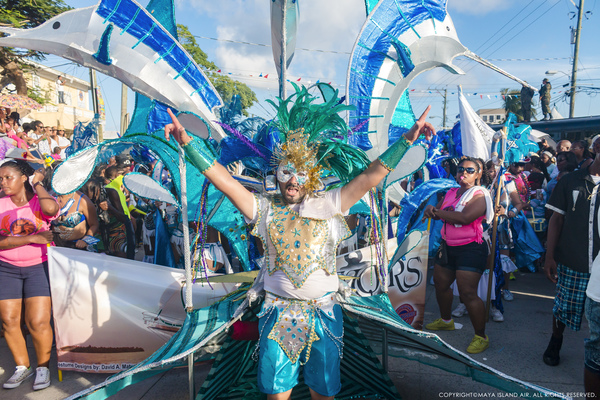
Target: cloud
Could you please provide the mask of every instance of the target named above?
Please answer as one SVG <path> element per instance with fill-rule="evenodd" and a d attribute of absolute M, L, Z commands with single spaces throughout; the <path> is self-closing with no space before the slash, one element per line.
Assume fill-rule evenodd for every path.
<path fill-rule="evenodd" d="M 489 14 L 493 12 L 504 10 L 511 8 L 515 2 L 514 0 L 450 0 L 448 3 L 448 9 L 451 15 L 455 12 L 472 15 L 480 15 L 478 16 Z"/>
<path fill-rule="evenodd" d="M 303 78 L 300 82 L 331 81 L 341 86 L 345 85 L 349 54 L 336 54 L 328 51 L 350 53 L 365 18 L 364 0 L 305 0 L 300 3 L 300 15 L 298 27 L 296 51 L 288 72 L 289 79 Z M 262 0 L 224 0 L 218 3 L 183 0 L 178 3 L 180 9 L 193 9 L 203 20 L 208 19 L 216 26 L 213 35 L 221 39 L 263 44 L 269 47 L 219 41 L 216 45 L 214 51 L 209 51 L 209 58 L 225 71 L 232 72 L 232 77 L 238 79 L 235 75 L 269 74 L 269 80 L 254 80 L 249 78 L 243 81 L 252 87 L 272 87 L 271 78 L 278 78 L 271 48 L 270 2 Z M 301 50 L 301 48 L 326 51 L 322 52 Z M 189 25 L 191 32 L 197 35 L 194 26 Z"/>

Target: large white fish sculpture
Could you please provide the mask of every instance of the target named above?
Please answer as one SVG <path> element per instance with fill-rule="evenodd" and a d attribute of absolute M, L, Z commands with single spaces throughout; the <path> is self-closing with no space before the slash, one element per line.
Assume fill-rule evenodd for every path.
<path fill-rule="evenodd" d="M 526 86 L 531 86 L 470 52 L 459 40 L 451 18 L 446 9 L 447 0 L 381 0 L 374 6 L 374 0 L 367 3 L 368 17 L 355 43 L 348 70 L 347 85 L 347 103 L 356 106 L 356 110 L 349 113 L 350 125 L 361 127 L 354 136 L 354 144 L 366 151 L 372 160 L 389 147 L 389 140 L 400 137 L 401 132 L 394 132 L 394 129 L 408 129 L 415 120 L 406 96 L 406 90 L 413 79 L 422 72 L 438 67 L 442 67 L 456 74 L 465 74 L 451 62 L 458 56 L 466 56 Z M 404 105 L 404 112 L 396 112 Z M 404 94 L 405 102 L 400 102 Z"/>
<path fill-rule="evenodd" d="M 187 129 L 200 136 L 208 137 L 207 123 L 214 138 L 218 140 L 225 136 L 221 127 L 213 122 L 216 118 L 213 111 L 224 104 L 211 83 L 191 57 L 174 37 L 145 9 L 134 0 L 103 0 L 94 6 L 68 11 L 52 18 L 36 28 L 24 29 L 1 27 L 0 31 L 8 35 L 0 39 L 0 46 L 17 47 L 41 51 L 59 56 L 94 69 L 119 80 L 136 92 L 165 104 L 181 113 Z"/>

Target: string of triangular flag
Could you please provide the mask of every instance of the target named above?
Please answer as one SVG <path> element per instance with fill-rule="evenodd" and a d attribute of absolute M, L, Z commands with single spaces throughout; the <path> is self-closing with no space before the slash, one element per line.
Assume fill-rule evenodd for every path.
<path fill-rule="evenodd" d="M 235 77 L 242 79 L 244 78 L 263 79 L 273 80 L 274 82 L 278 80 L 277 74 L 272 72 L 267 73 L 257 72 L 253 73 L 237 72 L 229 72 L 223 69 L 217 69 L 219 70 L 210 72 Z M 463 90 L 463 94 L 468 97 L 478 97 L 481 99 L 500 99 L 504 100 L 508 97 L 509 99 L 520 98 L 520 94 L 518 93 L 503 94 L 496 92 L 470 92 Z M 286 80 L 289 82 L 294 82 L 312 84 L 322 82 L 327 83 L 335 87 L 345 87 L 345 84 L 339 84 L 335 82 L 321 80 L 319 79 L 296 76 Z M 423 95 L 432 94 L 439 95 L 443 92 L 439 90 L 419 89 L 409 89 L 409 94 L 419 94 Z M 554 91 L 550 94 L 560 94 L 564 92 L 562 91 Z M 448 95 L 456 95 L 458 92 L 447 92 Z"/>

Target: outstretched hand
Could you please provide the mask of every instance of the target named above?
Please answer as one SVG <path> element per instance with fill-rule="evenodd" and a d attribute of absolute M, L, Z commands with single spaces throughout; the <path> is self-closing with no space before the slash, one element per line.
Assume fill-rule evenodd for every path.
<path fill-rule="evenodd" d="M 169 107 L 167 111 L 170 117 L 171 117 L 172 123 L 166 125 L 164 129 L 165 133 L 165 138 L 168 142 L 171 136 L 182 146 L 187 145 L 191 141 L 191 137 L 187 133 L 185 129 L 178 120 Z"/>
<path fill-rule="evenodd" d="M 405 138 L 411 143 L 417 140 L 420 135 L 423 134 L 427 140 L 431 140 L 431 139 L 435 134 L 435 130 L 432 124 L 426 121 L 427 116 L 431 108 L 430 104 L 420 117 L 411 128 L 411 129 L 404 134 Z"/>

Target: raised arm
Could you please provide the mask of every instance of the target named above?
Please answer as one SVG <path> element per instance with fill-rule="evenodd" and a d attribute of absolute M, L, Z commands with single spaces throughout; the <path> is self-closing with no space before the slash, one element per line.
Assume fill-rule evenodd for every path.
<path fill-rule="evenodd" d="M 405 153 L 414 141 L 423 133 L 429 141 L 435 133 L 434 127 L 425 120 L 432 106 L 428 106 L 427 108 L 410 130 L 404 133 L 403 137 L 386 150 L 380 157 L 372 162 L 367 169 L 342 188 L 341 192 L 342 212 L 346 211 L 360 200 L 365 193 L 375 186 L 390 172 L 396 167 Z"/>
<path fill-rule="evenodd" d="M 35 172 L 31 181 L 31 185 L 35 193 L 38 197 L 39 202 L 41 211 L 45 216 L 51 217 L 55 216 L 59 212 L 60 208 L 57 202 L 47 191 L 44 187 L 42 183 L 44 179 L 45 173 L 43 167 Z"/>
<path fill-rule="evenodd" d="M 188 145 L 192 140 L 170 109 L 167 110 L 173 122 L 165 126 L 165 138 L 168 142 L 171 135 L 182 146 L 186 155 L 192 163 L 217 189 L 221 191 L 244 216 L 249 219 L 253 218 L 254 198 L 253 194 L 232 177 L 226 168 L 215 160 L 213 156 L 201 153 L 192 146 Z"/>

